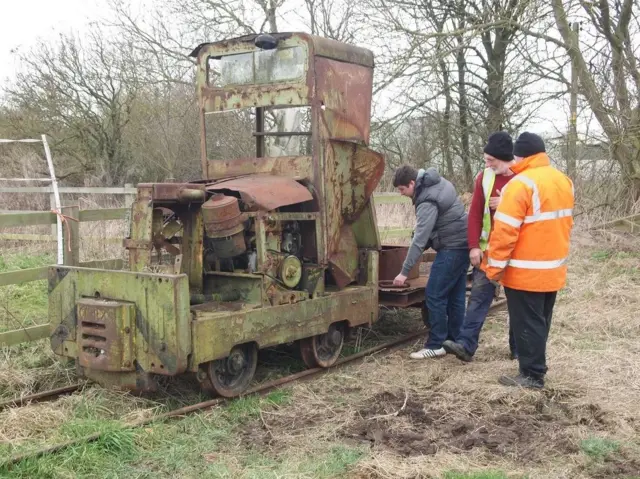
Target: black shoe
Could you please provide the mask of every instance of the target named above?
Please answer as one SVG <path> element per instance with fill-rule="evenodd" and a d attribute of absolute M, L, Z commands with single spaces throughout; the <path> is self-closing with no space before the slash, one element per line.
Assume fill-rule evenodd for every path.
<path fill-rule="evenodd" d="M 442 346 L 447 353 L 453 354 L 459 359 L 463 361 L 468 362 L 472 361 L 472 356 L 467 352 L 463 346 L 451 340 L 447 340 L 443 342 Z"/>
<path fill-rule="evenodd" d="M 544 384 L 543 380 L 532 378 L 534 377 L 526 376 L 519 374 L 516 376 L 501 376 L 498 381 L 501 384 L 507 386 L 517 386 L 525 388 L 534 389 L 540 389 L 544 387 Z"/>
<path fill-rule="evenodd" d="M 511 352 L 510 354 L 511 360 L 517 360 L 519 357 L 518 353 L 516 352 Z"/>

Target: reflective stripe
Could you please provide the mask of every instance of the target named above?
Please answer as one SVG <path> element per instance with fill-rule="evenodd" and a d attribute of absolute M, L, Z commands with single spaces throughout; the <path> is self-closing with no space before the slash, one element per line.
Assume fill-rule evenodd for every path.
<path fill-rule="evenodd" d="M 488 240 L 491 228 L 491 214 L 489 206 L 489 202 L 496 176 L 494 171 L 490 168 L 485 168 L 483 173 L 482 184 L 483 194 L 485 199 L 484 206 L 481 235 L 479 241 L 479 246 L 481 250 L 485 251 L 488 244 Z"/>
<path fill-rule="evenodd" d="M 512 259 L 503 261 L 490 258 L 488 258 L 488 266 L 491 266 L 501 268 L 505 268 L 508 266 L 516 268 L 525 269 L 543 270 L 559 268 L 566 263 L 567 258 L 556 260 L 543 261 L 529 260 L 520 260 Z"/>
<path fill-rule="evenodd" d="M 551 220 L 566 217 L 572 216 L 572 209 L 563 209 L 559 210 L 540 213 L 534 216 L 526 216 L 523 223 L 531 223 L 539 221 Z"/>
<path fill-rule="evenodd" d="M 508 261 L 505 260 L 505 261 L 496 260 L 491 258 L 488 258 L 488 266 L 496 267 L 500 268 L 504 268 L 507 266 L 508 262 Z"/>
<path fill-rule="evenodd" d="M 530 269 L 543 270 L 550 269 L 554 269 L 560 267 L 566 263 L 567 258 L 562 258 L 564 259 L 546 261 L 526 260 L 521 260 L 511 259 L 509 262 L 509 266 L 517 268 Z"/>
<path fill-rule="evenodd" d="M 502 212 L 497 211 L 494 215 L 494 220 L 497 220 L 507 224 L 516 228 L 519 228 L 522 223 L 523 222 L 519 220 Z"/>
<path fill-rule="evenodd" d="M 541 206 L 540 205 L 540 201 L 538 188 L 535 182 L 531 179 L 521 174 L 514 177 L 514 180 L 518 180 L 522 182 L 528 186 L 532 189 L 532 199 L 534 216 L 539 214 Z"/>

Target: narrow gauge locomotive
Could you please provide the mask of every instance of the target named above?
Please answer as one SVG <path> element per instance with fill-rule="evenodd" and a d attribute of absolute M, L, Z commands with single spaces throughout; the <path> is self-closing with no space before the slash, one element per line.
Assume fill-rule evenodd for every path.
<path fill-rule="evenodd" d="M 49 268 L 49 313 L 52 349 L 59 355 L 75 359 L 80 375 L 105 386 L 140 391 L 153 390 L 157 377 L 194 373 L 205 389 L 229 398 L 246 390 L 255 372 L 259 349 L 296 341 L 307 367 L 328 367 L 338 359 L 348 329 L 378 320 L 379 256 L 382 252 L 372 197 L 384 171 L 384 157 L 368 147 L 374 59 L 372 51 L 304 33 L 279 33 L 248 36 L 199 45 L 190 55 L 196 59 L 196 81 L 201 133 L 201 181 L 138 184 L 129 219 L 129 232 L 123 243 L 129 260 L 125 271 L 64 266 Z M 420 287 L 414 289 L 420 303 L 422 294 Z"/>

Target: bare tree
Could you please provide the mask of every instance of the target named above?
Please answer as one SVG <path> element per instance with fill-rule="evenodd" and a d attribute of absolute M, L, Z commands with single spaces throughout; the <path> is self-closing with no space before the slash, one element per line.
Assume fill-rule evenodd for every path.
<path fill-rule="evenodd" d="M 582 48 L 577 34 L 570 27 L 568 16 L 571 6 L 565 7 L 561 0 L 552 0 L 553 14 L 568 54 L 575 62 L 581 89 L 609 141 L 612 155 L 620 165 L 628 185 L 632 190 L 634 199 L 640 199 L 640 75 L 636 42 L 639 24 L 637 14 L 638 4 L 632 0 L 615 0 L 592 2 L 582 0 L 578 1 L 589 21 L 589 27 L 594 30 L 595 41 L 590 49 Z"/>
<path fill-rule="evenodd" d="M 64 148 L 75 157 L 77 170 L 97 174 L 104 183 L 111 184 L 127 181 L 130 159 L 124 140 L 124 131 L 130 119 L 131 108 L 138 92 L 139 86 L 135 68 L 130 67 L 136 63 L 126 46 L 107 44 L 100 29 L 95 28 L 84 42 L 73 36 L 62 35 L 54 46 L 41 41 L 30 51 L 20 56 L 22 69 L 18 74 L 14 84 L 7 89 L 7 100 L 10 107 L 16 113 L 13 117 L 13 126 L 16 130 L 25 132 L 36 127 L 43 133 L 55 132 L 56 147 Z"/>
<path fill-rule="evenodd" d="M 364 23 L 361 15 L 357 8 L 357 3 L 340 0 L 305 0 L 306 12 L 307 18 L 303 18 L 303 21 L 308 24 L 311 34 L 321 36 L 343 42 L 350 43 L 355 43 L 358 39 L 358 34 L 363 27 Z"/>

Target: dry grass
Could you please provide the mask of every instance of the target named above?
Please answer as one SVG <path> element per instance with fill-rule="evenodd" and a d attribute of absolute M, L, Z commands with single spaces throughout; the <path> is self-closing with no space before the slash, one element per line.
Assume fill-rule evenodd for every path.
<path fill-rule="evenodd" d="M 55 355 L 50 348 L 48 340 L 40 340 L 11 348 L 1 348 L 0 353 L 0 400 L 10 399 L 28 395 L 38 392 L 68 385 L 76 382 L 75 369 L 72 361 L 63 360 Z"/>

